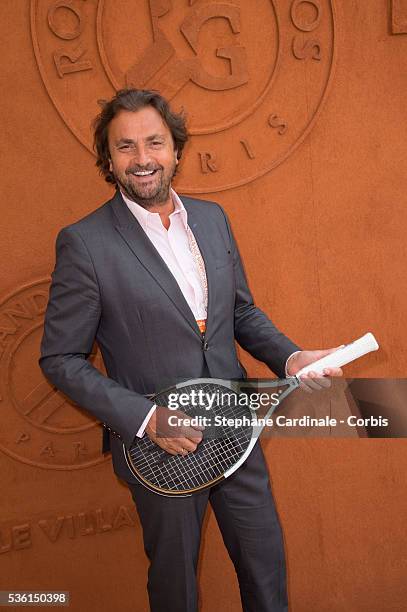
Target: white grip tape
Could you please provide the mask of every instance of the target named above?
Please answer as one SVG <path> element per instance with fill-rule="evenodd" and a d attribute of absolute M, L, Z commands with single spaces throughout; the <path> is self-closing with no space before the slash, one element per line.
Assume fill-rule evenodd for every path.
<path fill-rule="evenodd" d="M 337 367 L 341 367 L 373 351 L 378 350 L 379 346 L 374 336 L 370 331 L 358 339 L 353 342 L 342 347 L 330 354 L 301 369 L 296 375 L 297 378 L 304 374 L 312 371 L 318 374 L 322 374 L 325 368 Z"/>

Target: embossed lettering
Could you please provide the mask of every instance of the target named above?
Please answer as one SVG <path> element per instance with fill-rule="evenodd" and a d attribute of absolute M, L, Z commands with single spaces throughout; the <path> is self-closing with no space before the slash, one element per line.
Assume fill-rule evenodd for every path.
<path fill-rule="evenodd" d="M 161 29 L 159 23 L 159 18 L 165 15 L 172 7 L 172 3 L 167 0 L 163 2 L 160 0 L 150 0 L 150 13 L 152 24 L 154 41 L 145 51 L 136 63 L 132 65 L 126 73 L 126 82 L 129 87 L 144 87 L 170 59 L 176 56 L 175 49 L 165 34 Z M 189 79 L 189 75 L 188 71 L 181 70 L 177 80 L 180 88 L 184 86 Z M 157 87 L 155 82 L 150 86 L 160 90 L 165 97 L 171 98 L 163 88 Z M 166 73 L 169 69 L 173 73 L 173 65 L 166 66 Z"/>
<path fill-rule="evenodd" d="M 7 336 L 14 335 L 17 330 L 17 327 L 12 328 L 8 328 L 1 326 L 0 327 L 0 345 L 3 350 L 7 348 L 8 343 L 7 340 Z"/>
<path fill-rule="evenodd" d="M 55 543 L 61 534 L 62 526 L 64 522 L 64 516 L 60 516 L 55 519 L 43 519 L 37 522 L 39 526 L 51 542 Z"/>
<path fill-rule="evenodd" d="M 56 68 L 59 77 L 62 78 L 67 74 L 71 74 L 77 72 L 91 70 L 93 67 L 90 61 L 86 59 L 82 61 L 77 61 L 86 53 L 86 49 L 83 49 L 80 44 L 75 50 L 56 50 L 53 55 Z M 67 62 L 62 60 L 64 59 L 70 60 Z"/>
<path fill-rule="evenodd" d="M 209 74 L 201 65 L 200 62 L 195 60 L 191 80 L 201 87 L 213 90 L 224 90 L 234 88 L 240 86 L 248 81 L 248 74 L 246 64 L 247 59 L 245 48 L 240 46 L 232 46 L 228 47 L 219 47 L 216 51 L 216 56 L 230 60 L 230 75 L 220 77 Z M 233 34 L 237 34 L 241 31 L 240 20 L 240 9 L 236 6 L 220 3 L 216 3 L 212 5 L 205 5 L 196 9 L 185 18 L 180 28 L 181 31 L 196 55 L 198 54 L 198 41 L 199 33 L 204 23 L 213 18 L 222 17 L 228 20 Z"/>
<path fill-rule="evenodd" d="M 75 527 L 73 517 L 72 515 L 67 515 L 65 518 L 65 523 L 67 527 L 67 534 L 70 539 L 76 538 L 75 537 Z"/>
<path fill-rule="evenodd" d="M 30 440 L 30 435 L 23 432 L 17 439 L 16 442 L 18 444 L 22 442 L 25 442 Z"/>
<path fill-rule="evenodd" d="M 216 158 L 215 154 L 208 152 L 200 152 L 199 155 L 200 156 L 201 168 L 202 173 L 206 174 L 210 172 L 218 172 L 218 167 L 216 162 Z"/>
<path fill-rule="evenodd" d="M 19 550 L 28 548 L 32 546 L 31 533 L 31 528 L 30 524 L 26 523 L 26 524 L 19 525 L 11 527 L 9 540 L 7 543 L 0 530 L 0 554 L 8 552 L 13 549 L 15 550 Z"/>
<path fill-rule="evenodd" d="M 315 30 L 319 25 L 321 18 L 321 9 L 320 0 L 294 0 L 291 6 L 291 19 L 295 27 L 300 30 L 304 32 L 309 32 Z M 307 5 L 312 6 L 315 10 L 315 18 L 307 22 L 304 17 L 299 14 L 300 13 L 299 9 L 300 5 Z"/>
<path fill-rule="evenodd" d="M 20 319 L 28 320 L 32 320 L 40 313 L 39 306 L 36 302 L 36 296 L 42 295 L 39 293 L 34 295 L 31 301 L 31 296 L 26 299 L 13 302 L 12 305 L 4 309 L 1 315 L 3 319 L 7 319 L 7 323 L 11 322 L 12 326 L 0 325 L 0 346 L 3 350 L 7 348 L 8 342 L 8 336 L 13 336 L 22 325 Z"/>
<path fill-rule="evenodd" d="M 226 190 L 252 181 L 286 160 L 302 139 L 302 135 L 314 125 L 322 100 L 326 97 L 336 55 L 334 48 L 339 38 L 335 35 L 338 17 L 333 8 L 335 0 L 291 0 L 282 3 L 281 14 L 276 2 L 263 2 L 261 7 L 252 10 L 250 19 L 244 18 L 246 4 L 232 0 L 144 0 L 144 10 L 133 10 L 131 23 L 123 24 L 124 13 L 114 11 L 115 1 L 87 0 L 87 4 L 82 0 L 65 0 L 65 6 L 56 4 L 56 0 L 47 0 L 44 8 L 32 11 L 31 33 L 36 57 L 45 86 L 63 120 L 83 145 L 91 149 L 88 127 L 90 119 L 74 104 L 83 89 L 89 98 L 96 78 L 104 91 L 130 85 L 137 87 L 157 89 L 170 100 L 175 97 L 178 110 L 186 101 L 196 107 L 191 120 L 192 158 L 184 162 L 201 177 L 199 186 L 181 177 L 182 188 L 191 193 Z M 284 113 L 283 107 L 272 102 L 295 94 L 291 79 L 301 81 L 301 65 L 315 68 L 306 96 L 297 97 L 294 107 L 296 120 L 292 125 L 291 113 L 284 117 L 282 123 L 290 122 L 288 132 L 277 148 L 271 147 L 261 153 L 250 131 L 267 127 L 269 137 L 275 138 L 286 130 L 285 124 L 273 129 L 267 118 L 273 110 Z M 218 116 L 211 115 L 208 109 L 219 103 L 217 93 L 232 86 L 243 95 L 230 98 Z M 68 34 L 75 37 L 82 27 L 82 33 L 72 40 L 55 37 L 47 22 L 47 11 L 50 6 L 55 7 L 50 19 L 57 33 Z M 239 164 L 222 157 L 222 149 L 233 150 Z M 208 159 L 204 153 L 211 150 L 217 154 L 218 159 Z M 255 78 L 256 64 L 260 59 L 262 75 Z M 80 42 L 86 53 L 79 57 L 77 47 Z M 79 463 L 72 460 L 74 450 L 71 445 L 71 458 L 74 469 Z M 402 5 L 404 0 L 393 0 L 393 4 Z M 77 56 L 69 58 L 72 49 L 77 51 Z M 52 55 L 57 49 L 61 55 L 54 59 Z M 237 133 L 230 128 L 242 124 Z M 239 141 L 246 139 L 250 150 Z M 62 86 L 62 77 L 67 83 L 68 90 Z M 280 134 L 272 135 L 271 130 L 279 130 Z M 68 72 L 84 69 L 76 75 Z M 215 145 L 219 140 L 223 143 L 222 148 Z M 124 37 L 115 36 L 120 29 Z M 50 51 L 49 40 L 55 44 Z M 205 152 L 193 159 L 198 151 Z M 296 72 L 291 63 L 297 63 Z M 5 328 L 11 327 L 0 320 Z M 76 13 L 66 5 L 75 7 Z M 127 47 L 121 54 L 120 47 Z"/>
<path fill-rule="evenodd" d="M 55 456 L 55 452 L 53 447 L 53 443 L 52 442 L 48 442 L 45 446 L 43 446 L 40 452 L 40 455 L 47 455 L 51 457 L 53 457 Z"/>
<path fill-rule="evenodd" d="M 91 535 L 104 533 L 125 526 L 130 527 L 134 527 L 134 521 L 131 514 L 134 510 L 123 505 L 113 512 L 112 521 L 106 519 L 107 512 L 100 507 L 90 511 L 85 512 L 81 512 L 75 515 L 69 514 L 50 517 L 36 521 L 37 525 L 44 534 L 49 542 L 54 543 L 61 539 L 63 536 L 73 539 L 79 536 Z M 0 554 L 9 552 L 12 550 L 19 550 L 28 548 L 32 545 L 31 526 L 29 522 L 24 524 L 15 525 L 8 528 L 0 529 Z"/>
<path fill-rule="evenodd" d="M 48 9 L 48 24 L 54 34 L 58 37 L 64 40 L 72 40 L 79 37 L 83 28 L 81 15 L 73 4 L 72 0 L 58 0 Z M 58 24 L 56 13 L 59 9 L 65 9 L 75 15 L 77 23 L 75 27 L 70 30 Z"/>
<path fill-rule="evenodd" d="M 34 316 L 30 310 L 24 302 L 15 302 L 13 306 L 8 308 L 4 310 L 2 314 L 13 322 L 15 326 L 15 332 L 21 324 L 16 319 L 26 319 L 33 320 Z"/>
<path fill-rule="evenodd" d="M 31 531 L 29 523 L 17 526 L 12 527 L 12 537 L 13 547 L 15 550 L 19 550 L 31 547 L 32 543 L 31 538 Z"/>
<path fill-rule="evenodd" d="M 2 353 L 4 375 L 3 386 L 7 403 L 0 401 L 0 406 L 11 412 L 10 417 L 11 422 L 8 434 L 4 436 L 0 446 L 14 454 L 18 460 L 48 469 L 57 468 L 68 470 L 75 469 L 82 465 L 94 465 L 106 461 L 106 457 L 96 455 L 96 440 L 87 432 L 97 425 L 94 420 L 71 408 L 72 402 L 64 395 L 53 387 L 41 374 L 37 366 L 36 346 L 48 294 L 49 278 L 22 285 L 18 285 L 14 294 L 5 299 L 0 311 L 0 356 Z M 49 431 L 40 433 L 38 440 L 33 432 L 33 426 Z M 98 364 L 101 360 L 99 351 L 94 357 Z M 77 433 L 74 437 L 61 435 L 70 433 Z M 80 445 L 74 448 L 73 443 L 81 441 Z M 83 0 L 75 0 L 77 7 Z"/>
<path fill-rule="evenodd" d="M 93 523 L 92 516 L 87 513 L 78 513 L 80 535 L 86 536 L 87 535 L 92 535 L 95 533 L 95 529 Z"/>
<path fill-rule="evenodd" d="M 247 140 L 243 139 L 244 140 L 240 140 L 240 142 L 242 145 L 245 151 L 250 159 L 255 159 L 255 156 L 252 149 Z"/>
<path fill-rule="evenodd" d="M 392 34 L 407 34 L 407 6 L 405 0 L 391 0 L 391 28 Z"/>
<path fill-rule="evenodd" d="M 205 5 L 191 10 L 180 26 L 180 30 L 191 47 L 196 57 L 190 58 L 182 58 L 178 57 L 176 50 L 161 28 L 158 20 L 172 10 L 172 3 L 168 0 L 150 0 L 150 12 L 153 29 L 154 42 L 148 47 L 136 63 L 132 65 L 126 73 L 126 84 L 131 87 L 147 87 L 159 90 L 167 99 L 172 99 L 190 80 L 202 88 L 217 91 L 225 90 L 237 87 L 248 81 L 247 61 L 245 47 L 234 45 L 226 47 L 218 47 L 215 52 L 217 57 L 229 60 L 230 64 L 230 74 L 225 76 L 217 76 L 209 73 L 204 69 L 198 56 L 198 40 L 200 30 L 209 19 L 221 17 L 227 19 L 233 34 L 237 35 L 240 31 L 240 8 L 236 6 L 222 3 L 214 3 L 210 5 Z"/>
<path fill-rule="evenodd" d="M 112 524 L 106 522 L 104 517 L 103 510 L 99 508 L 95 510 L 96 522 L 96 528 L 98 533 L 108 531 L 112 529 Z"/>
<path fill-rule="evenodd" d="M 294 55 L 297 59 L 304 59 L 311 58 L 315 60 L 321 60 L 321 42 L 317 39 L 309 39 L 303 42 L 302 36 L 297 36 L 293 38 L 292 46 L 292 50 Z"/>
<path fill-rule="evenodd" d="M 120 506 L 116 516 L 114 517 L 113 522 L 113 529 L 117 529 L 123 526 L 133 526 L 134 522 L 129 513 L 128 509 L 124 505 Z"/>
<path fill-rule="evenodd" d="M 247 58 L 245 48 L 236 46 L 237 47 L 219 47 L 216 51 L 216 56 L 230 60 L 230 75 L 220 77 L 210 74 L 206 71 L 196 62 L 193 66 L 191 80 L 195 83 L 203 88 L 216 91 L 221 91 L 238 87 L 248 82 L 248 74 L 246 66 Z"/>
<path fill-rule="evenodd" d="M 30 304 L 32 311 L 37 315 L 45 313 L 47 305 L 48 299 L 48 293 L 44 291 L 38 291 L 33 293 L 27 297 L 27 300 Z"/>
<path fill-rule="evenodd" d="M 81 441 L 82 442 L 76 442 L 73 444 L 74 448 L 74 455 L 75 459 L 80 459 L 82 455 L 83 456 L 88 454 L 88 451 L 85 443 Z"/>
<path fill-rule="evenodd" d="M 288 124 L 282 119 L 275 114 L 271 114 L 268 119 L 268 122 L 271 127 L 276 129 L 278 130 L 278 134 L 282 135 L 286 133 L 288 129 Z"/>

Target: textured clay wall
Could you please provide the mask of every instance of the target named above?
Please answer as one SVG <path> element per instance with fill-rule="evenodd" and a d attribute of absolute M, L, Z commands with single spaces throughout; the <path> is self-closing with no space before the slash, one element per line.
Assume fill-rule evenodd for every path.
<path fill-rule="evenodd" d="M 407 7 L 403 0 L 227 0 L 1 0 L 0 9 L 1 38 L 2 206 L 0 341 L 1 350 L 0 505 L 0 589 L 59 589 L 71 591 L 71 611 L 147 610 L 144 557 L 139 523 L 126 488 L 114 477 L 109 460 L 99 456 L 100 427 L 46 383 L 36 363 L 57 230 L 94 209 L 112 193 L 95 172 L 89 123 L 97 111 L 97 100 L 126 85 L 158 88 L 188 114 L 192 134 L 176 185 L 178 191 L 217 200 L 225 207 L 232 221 L 256 300 L 282 329 L 300 345 L 309 348 L 336 346 L 372 329 L 382 349 L 347 369 L 348 376 L 402 377 L 407 375 L 405 311 L 407 306 L 405 237 L 407 222 L 405 161 L 407 157 L 406 107 Z M 405 610 L 406 586 L 405 480 L 407 452 L 404 440 L 305 438 L 277 438 L 264 443 L 287 547 L 291 609 L 296 612 L 385 612 Z M 238 589 L 214 520 L 208 512 L 200 568 L 202 610 L 239 610 Z M 266 367 L 241 354 L 251 376 L 268 376 Z"/>

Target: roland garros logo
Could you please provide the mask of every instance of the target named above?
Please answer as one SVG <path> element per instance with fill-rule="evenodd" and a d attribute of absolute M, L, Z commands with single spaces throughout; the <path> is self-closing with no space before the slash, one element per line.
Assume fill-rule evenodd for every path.
<path fill-rule="evenodd" d="M 37 63 L 48 94 L 66 124 L 81 143 L 91 151 L 92 141 L 90 123 L 98 111 L 97 98 L 111 98 L 115 90 L 128 86 L 156 89 L 169 99 L 176 110 L 186 108 L 192 137 L 182 163 L 182 169 L 176 187 L 182 193 L 210 193 L 244 185 L 262 176 L 283 162 L 305 138 L 314 124 L 326 96 L 332 76 L 335 26 L 333 0 L 231 0 L 227 2 L 204 0 L 31 0 L 31 33 Z"/>
<path fill-rule="evenodd" d="M 55 469 L 75 469 L 91 466 L 106 460 L 101 454 L 101 431 L 96 422 L 89 417 L 46 381 L 38 365 L 44 315 L 48 298 L 49 280 L 42 280 L 25 285 L 6 298 L 0 305 L 0 403 L 3 425 L 0 429 L 0 449 L 15 459 L 34 466 Z M 100 355 L 96 354 L 92 357 L 94 365 L 102 368 Z"/>

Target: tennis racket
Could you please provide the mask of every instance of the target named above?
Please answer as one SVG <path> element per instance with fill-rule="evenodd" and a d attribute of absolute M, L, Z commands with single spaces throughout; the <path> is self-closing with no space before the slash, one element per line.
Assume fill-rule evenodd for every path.
<path fill-rule="evenodd" d="M 184 382 L 159 393 L 150 399 L 159 407 L 180 408 L 187 418 L 202 420 L 198 423 L 204 425 L 203 438 L 194 452 L 183 455 L 172 455 L 163 450 L 146 435 L 135 442 L 128 451 L 123 444 L 123 451 L 129 469 L 139 482 L 155 493 L 167 496 L 187 496 L 216 484 L 232 475 L 249 456 L 272 413 L 290 393 L 300 386 L 300 375 L 311 370 L 322 374 L 324 368 L 342 366 L 379 347 L 372 333 L 368 334 L 304 368 L 293 377 L 271 380 L 241 380 L 235 381 L 204 378 Z M 253 409 L 253 397 L 261 392 L 270 399 L 261 410 Z M 192 400 L 181 405 L 173 405 L 180 396 Z"/>
<path fill-rule="evenodd" d="M 237 470 L 250 454 L 264 426 L 258 423 L 257 412 L 251 408 L 250 401 L 254 388 L 249 381 L 233 381 L 201 378 L 181 383 L 154 396 L 152 400 L 156 405 L 170 408 L 176 397 L 200 397 L 199 406 L 192 402 L 186 406 L 179 407 L 188 419 L 200 419 L 200 424 L 204 424 L 203 438 L 194 452 L 183 455 L 171 455 L 156 444 L 146 435 L 138 440 L 127 450 L 123 444 L 124 454 L 130 471 L 144 486 L 159 494 L 169 496 L 186 496 L 214 485 Z M 300 384 L 296 377 L 282 380 L 256 381 L 256 387 L 261 384 L 271 390 L 270 396 L 278 395 L 278 404 L 276 397 L 271 398 L 272 403 L 260 422 L 265 423 L 279 403 Z"/>

